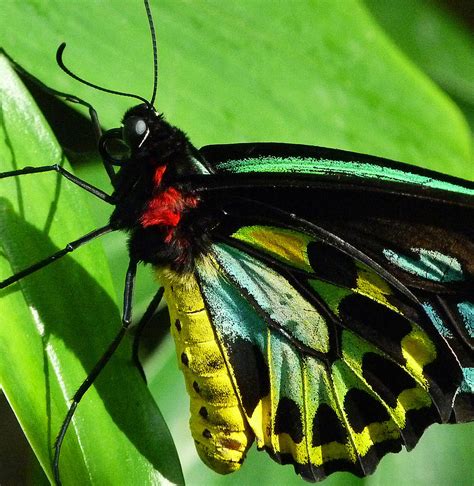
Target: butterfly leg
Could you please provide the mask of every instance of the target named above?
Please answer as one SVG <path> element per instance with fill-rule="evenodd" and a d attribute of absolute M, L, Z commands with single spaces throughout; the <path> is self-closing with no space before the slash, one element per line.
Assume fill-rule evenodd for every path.
<path fill-rule="evenodd" d="M 76 96 L 53 89 L 48 86 L 26 70 L 19 64 L 2 48 L 0 48 L 0 54 L 3 54 L 7 58 L 14 68 L 16 72 L 23 76 L 47 93 L 64 99 L 71 102 L 83 105 L 88 108 L 91 119 L 97 139 L 98 140 L 101 135 L 101 129 L 96 110 L 87 102 Z"/>
<path fill-rule="evenodd" d="M 132 359 L 142 376 L 146 383 L 146 377 L 138 356 L 139 352 L 139 346 L 142 333 L 145 327 L 150 321 L 152 318 L 162 299 L 164 291 L 162 286 L 157 292 L 148 306 L 145 312 L 139 322 L 136 328 L 134 338 L 133 344 Z"/>
<path fill-rule="evenodd" d="M 49 87 L 22 67 L 7 54 L 3 48 L 0 48 L 0 54 L 3 54 L 9 61 L 17 72 L 40 88 L 45 92 L 49 94 L 73 103 L 79 104 L 87 108 L 89 112 L 89 116 L 91 121 L 96 141 L 98 143 L 102 135 L 102 131 L 97 112 L 91 104 L 76 96 L 53 89 Z M 103 160 L 103 164 L 110 179 L 113 185 L 115 180 L 115 172 L 111 164 L 107 160 Z"/>
<path fill-rule="evenodd" d="M 24 175 L 46 172 L 54 171 L 93 195 L 106 202 L 113 205 L 113 200 L 111 196 L 98 188 L 77 177 L 58 164 L 53 164 L 53 165 L 34 167 L 25 167 L 21 169 L 5 172 L 0 172 L 0 179 L 5 178 Z"/>
<path fill-rule="evenodd" d="M 99 228 L 74 241 L 67 244 L 63 249 L 36 263 L 24 269 L 0 282 L 0 289 L 4 288 L 31 274 L 52 263 L 62 257 L 94 239 L 112 231 L 113 230 L 110 225 L 106 225 L 106 226 Z"/>
<path fill-rule="evenodd" d="M 65 435 L 78 405 L 84 395 L 112 357 L 121 342 L 131 323 L 132 309 L 133 291 L 137 267 L 137 260 L 130 260 L 126 275 L 124 293 L 124 297 L 122 319 L 122 325 L 115 337 L 74 395 L 66 416 L 62 424 L 54 445 L 53 471 L 56 484 L 61 485 L 59 470 L 59 461 L 61 448 Z"/>

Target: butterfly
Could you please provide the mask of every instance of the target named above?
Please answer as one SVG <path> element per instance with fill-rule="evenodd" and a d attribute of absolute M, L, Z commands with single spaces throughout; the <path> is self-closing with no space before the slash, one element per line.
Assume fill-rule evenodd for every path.
<path fill-rule="evenodd" d="M 319 480 L 336 470 L 349 470 L 358 475 L 370 474 L 385 453 L 413 447 L 426 426 L 433 422 L 471 420 L 468 329 L 472 318 L 472 260 L 473 183 L 365 155 L 307 146 L 279 144 L 231 144 L 195 149 L 180 130 L 168 124 L 147 100 L 126 113 L 122 128 L 104 133 L 99 146 L 107 168 L 119 166 L 113 199 L 115 208 L 109 225 L 91 235 L 96 237 L 112 229 L 130 232 L 128 292 L 138 260 L 155 266 L 165 290 L 181 367 L 191 396 L 191 429 L 202 459 L 218 472 L 229 472 L 239 467 L 252 440 L 282 463 L 292 463 L 299 474 L 310 480 Z M 125 160 L 117 159 L 108 146 L 123 141 L 131 153 Z"/>

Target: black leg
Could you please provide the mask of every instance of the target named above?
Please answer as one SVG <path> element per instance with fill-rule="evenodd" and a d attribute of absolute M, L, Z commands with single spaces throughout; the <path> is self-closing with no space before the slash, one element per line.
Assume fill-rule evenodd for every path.
<path fill-rule="evenodd" d="M 26 268 L 6 279 L 0 282 L 0 289 L 4 288 L 31 274 L 52 263 L 62 257 L 96 238 L 113 231 L 114 231 L 109 224 L 104 227 L 97 229 L 74 241 L 67 244 L 65 248 L 34 264 Z"/>
<path fill-rule="evenodd" d="M 32 174 L 53 171 L 55 171 L 83 189 L 109 204 L 115 204 L 112 197 L 96 187 L 77 177 L 62 167 L 58 164 L 53 164 L 53 165 L 34 167 L 24 167 L 24 168 L 6 172 L 0 172 L 0 179 L 10 177 Z"/>
<path fill-rule="evenodd" d="M 164 291 L 162 286 L 157 292 L 148 306 L 145 312 L 139 322 L 136 328 L 133 343 L 132 359 L 136 366 L 140 372 L 145 382 L 146 382 L 146 377 L 138 356 L 139 350 L 140 339 L 145 326 L 149 323 L 152 318 L 162 299 Z"/>
<path fill-rule="evenodd" d="M 0 52 L 6 57 L 13 66 L 16 71 L 46 92 L 50 94 L 64 99 L 70 102 L 80 104 L 88 108 L 91 120 L 97 140 L 98 141 L 102 133 L 96 110 L 87 102 L 76 96 L 53 89 L 46 85 L 41 81 L 26 70 L 8 55 L 4 49 L 0 47 Z"/>
<path fill-rule="evenodd" d="M 133 292 L 134 284 L 137 266 L 136 260 L 131 260 L 126 274 L 122 320 L 122 325 L 119 331 L 107 349 L 96 364 L 74 395 L 70 406 L 66 416 L 62 424 L 54 445 L 53 471 L 56 484 L 61 485 L 59 470 L 59 461 L 62 443 L 68 428 L 79 402 L 112 357 L 127 331 L 131 323 Z"/>
<path fill-rule="evenodd" d="M 38 86 L 44 91 L 50 94 L 58 97 L 70 102 L 82 105 L 88 109 L 96 141 L 98 143 L 102 135 L 102 131 L 97 112 L 90 103 L 87 102 L 76 96 L 53 89 L 49 87 L 27 71 L 15 61 L 5 52 L 3 48 L 0 48 L 0 53 L 5 55 L 18 73 L 25 77 Z M 113 166 L 108 161 L 103 159 L 103 164 L 112 183 L 114 186 L 116 175 Z"/>

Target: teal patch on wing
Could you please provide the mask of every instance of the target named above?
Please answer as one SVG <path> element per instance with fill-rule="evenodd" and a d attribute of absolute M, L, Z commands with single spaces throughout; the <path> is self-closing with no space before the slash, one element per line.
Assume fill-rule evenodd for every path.
<path fill-rule="evenodd" d="M 446 338 L 453 338 L 453 335 L 450 329 L 446 325 L 434 307 L 430 303 L 426 302 L 422 304 L 427 314 L 440 334 L 441 335 Z"/>
<path fill-rule="evenodd" d="M 457 307 L 460 314 L 462 318 L 463 323 L 470 337 L 474 339 L 474 303 L 467 301 L 463 301 L 465 302 L 458 303 Z"/>
<path fill-rule="evenodd" d="M 214 256 L 225 272 L 247 295 L 250 301 L 254 301 L 258 308 L 262 310 L 271 322 L 290 333 L 304 345 L 321 352 L 328 352 L 328 331 L 326 323 L 320 314 L 307 300 L 303 298 L 285 278 L 261 262 L 240 251 L 225 245 L 214 245 L 213 250 Z"/>
<path fill-rule="evenodd" d="M 461 381 L 452 407 L 453 412 L 449 422 L 466 422 L 474 420 L 474 384 L 472 342 L 474 322 L 473 302 L 466 301 L 458 302 L 457 295 L 447 295 L 423 302 L 424 309 L 439 333 L 446 341 L 457 361 L 460 366 L 461 374 Z M 447 363 L 444 369 L 449 370 Z M 425 297 L 430 296 L 426 293 Z"/>
<path fill-rule="evenodd" d="M 262 156 L 260 157 L 225 161 L 216 165 L 219 171 L 235 173 L 261 173 L 268 172 L 272 173 L 321 175 L 357 178 L 363 180 L 373 180 L 416 185 L 474 196 L 474 189 L 450 182 L 445 181 L 412 172 L 408 166 L 402 170 L 372 163 L 352 161 L 343 161 L 303 157 L 286 157 Z"/>
<path fill-rule="evenodd" d="M 416 257 L 412 257 L 398 253 L 389 249 L 384 249 L 383 252 L 388 261 L 405 271 L 421 278 L 437 282 L 449 282 L 462 281 L 464 278 L 460 262 L 455 258 L 441 253 L 437 251 L 420 248 L 411 248 Z"/>
<path fill-rule="evenodd" d="M 465 367 L 467 368 L 463 368 L 463 380 L 460 387 L 460 391 L 466 393 L 474 393 L 474 368 L 470 367 Z"/>
<path fill-rule="evenodd" d="M 238 341 L 245 340 L 252 342 L 262 350 L 265 346 L 265 333 L 267 328 L 261 316 L 257 314 L 249 302 L 243 298 L 237 287 L 227 279 L 201 271 L 199 272 L 201 279 L 201 285 L 206 297 L 206 302 L 213 311 L 213 320 L 218 326 L 219 332 L 226 343 L 233 343 Z M 245 325 L 235 325 L 240 322 L 247 324 Z"/>

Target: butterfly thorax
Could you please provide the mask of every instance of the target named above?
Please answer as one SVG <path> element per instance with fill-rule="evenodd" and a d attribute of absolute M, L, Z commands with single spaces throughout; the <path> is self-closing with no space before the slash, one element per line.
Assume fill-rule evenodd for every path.
<path fill-rule="evenodd" d="M 117 175 L 114 197 L 116 206 L 109 222 L 115 228 L 129 232 L 129 250 L 132 257 L 138 260 L 155 265 L 169 265 L 179 272 L 189 271 L 193 268 L 195 258 L 208 248 L 206 227 L 210 224 L 200 203 L 199 196 L 180 180 L 190 175 L 210 173 L 205 163 L 182 131 L 169 124 L 159 115 L 141 105 L 128 111 L 123 120 L 122 139 L 130 148 L 130 156 L 123 161 Z"/>

